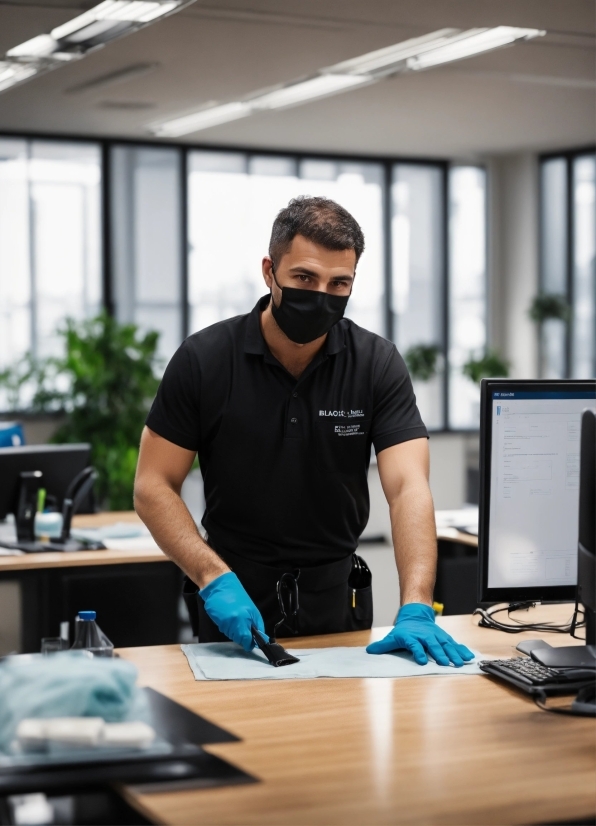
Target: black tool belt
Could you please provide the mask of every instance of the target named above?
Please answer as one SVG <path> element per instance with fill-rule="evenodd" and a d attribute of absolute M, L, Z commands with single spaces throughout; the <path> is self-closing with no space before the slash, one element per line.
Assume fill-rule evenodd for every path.
<path fill-rule="evenodd" d="M 369 629 L 372 625 L 373 609 L 372 598 L 371 573 L 364 560 L 356 554 L 338 561 L 318 566 L 296 568 L 290 565 L 283 567 L 267 566 L 242 557 L 237 554 L 217 548 L 217 553 L 236 574 L 263 617 L 267 634 L 282 637 L 317 635 Z M 194 634 L 203 642 L 223 641 L 227 639 L 207 615 L 196 584 L 185 576 L 183 591 Z"/>

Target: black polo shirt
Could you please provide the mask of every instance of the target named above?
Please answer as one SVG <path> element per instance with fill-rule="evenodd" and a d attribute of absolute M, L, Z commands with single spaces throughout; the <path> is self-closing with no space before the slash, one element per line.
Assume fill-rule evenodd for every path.
<path fill-rule="evenodd" d="M 151 431 L 188 450 L 197 451 L 204 480 L 206 508 L 202 522 L 214 547 L 228 550 L 266 564 L 292 563 L 298 566 L 322 564 L 346 557 L 354 551 L 370 515 L 367 476 L 372 443 L 377 453 L 390 446 L 428 435 L 419 413 L 408 372 L 394 345 L 345 318 L 331 328 L 324 346 L 297 381 L 270 352 L 260 330 L 260 313 L 267 305 L 270 296 L 261 298 L 251 313 L 220 322 L 186 338 L 169 363 L 146 422 Z"/>

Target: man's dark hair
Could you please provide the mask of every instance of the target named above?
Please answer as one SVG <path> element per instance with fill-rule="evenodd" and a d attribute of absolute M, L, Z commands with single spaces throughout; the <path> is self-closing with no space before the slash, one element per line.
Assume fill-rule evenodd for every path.
<path fill-rule="evenodd" d="M 286 208 L 279 212 L 273 224 L 269 248 L 269 255 L 276 266 L 281 258 L 288 250 L 295 236 L 300 235 L 317 244 L 331 250 L 339 250 L 354 249 L 357 263 L 364 249 L 364 236 L 358 223 L 348 211 L 334 201 L 323 197 L 300 196 L 291 200 Z"/>

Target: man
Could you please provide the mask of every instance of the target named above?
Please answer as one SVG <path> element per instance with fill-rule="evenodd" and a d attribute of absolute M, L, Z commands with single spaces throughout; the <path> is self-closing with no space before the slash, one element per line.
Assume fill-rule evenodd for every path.
<path fill-rule="evenodd" d="M 184 570 L 195 593 L 199 642 L 230 639 L 250 650 L 254 645 L 253 628 L 277 635 L 327 633 L 371 627 L 372 619 L 370 573 L 354 552 L 369 515 L 367 474 L 372 444 L 376 451 L 381 481 L 390 509 L 394 550 L 400 580 L 401 606 L 394 630 L 384 639 L 367 647 L 370 654 L 406 649 L 423 665 L 429 653 L 439 664 L 460 666 L 474 656 L 436 625 L 431 607 L 437 555 L 433 504 L 428 483 L 429 459 L 426 430 L 419 415 L 407 369 L 393 344 L 343 318 L 365 242 L 360 227 L 347 211 L 331 200 L 305 197 L 293 200 L 274 221 L 268 255 L 262 261 L 263 278 L 270 291 L 249 314 L 220 322 L 187 338 L 169 363 L 143 431 L 135 487 L 135 508 L 162 550 Z M 203 541 L 179 493 L 197 452 L 204 480 L 206 508 L 202 523 L 208 534 Z"/>

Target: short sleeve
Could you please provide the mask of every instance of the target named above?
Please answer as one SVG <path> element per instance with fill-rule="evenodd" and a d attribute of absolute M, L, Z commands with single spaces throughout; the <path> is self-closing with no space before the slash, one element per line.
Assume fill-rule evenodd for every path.
<path fill-rule="evenodd" d="M 372 440 L 376 453 L 396 444 L 418 438 L 428 438 L 428 434 L 417 407 L 411 380 L 405 364 L 397 350 L 394 346 L 375 381 L 372 428 Z"/>
<path fill-rule="evenodd" d="M 200 384 L 200 374 L 198 360 L 185 341 L 169 362 L 146 420 L 147 427 L 170 442 L 188 450 L 197 451 L 200 443 L 200 411 L 199 406 Z"/>

